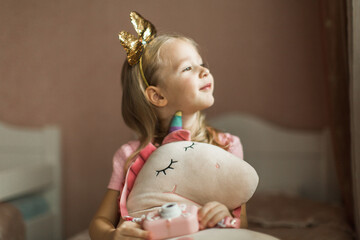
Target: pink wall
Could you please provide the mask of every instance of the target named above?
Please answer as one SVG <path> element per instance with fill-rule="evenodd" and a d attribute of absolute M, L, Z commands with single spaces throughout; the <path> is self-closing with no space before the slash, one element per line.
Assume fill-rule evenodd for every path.
<path fill-rule="evenodd" d="M 176 0 L 141 1 L 137 0 L 115 1 L 65 0 L 61 1 L 37 0 L 19 1 L 1 0 L 0 8 L 0 120 L 8 123 L 31 126 L 47 124 L 56 124 L 60 126 L 63 134 L 63 198 L 65 233 L 67 237 L 86 228 L 104 193 L 111 171 L 111 156 L 121 144 L 132 138 L 132 134 L 123 123 L 120 112 L 121 92 L 119 80 L 121 65 L 125 56 L 117 38 L 117 33 L 122 30 L 133 31 L 128 16 L 130 10 L 136 10 L 155 24 L 160 32 L 179 32 L 192 37 L 200 44 L 209 62 L 216 81 L 216 104 L 207 112 L 210 117 L 226 112 L 235 111 L 251 113 L 287 127 L 306 129 L 319 129 L 326 124 L 325 102 L 319 4 L 315 1 L 247 0 L 206 1 Z"/>

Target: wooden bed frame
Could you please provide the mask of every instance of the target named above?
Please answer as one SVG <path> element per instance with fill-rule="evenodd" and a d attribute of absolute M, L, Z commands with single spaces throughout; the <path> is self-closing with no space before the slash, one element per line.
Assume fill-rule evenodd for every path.
<path fill-rule="evenodd" d="M 40 128 L 30 128 L 11 126 L 0 122 L 0 202 L 5 202 L 14 199 L 20 199 L 24 196 L 28 196 L 35 193 L 43 197 L 46 201 L 49 207 L 49 211 L 45 213 L 25 221 L 27 240 L 44 239 L 62 239 L 61 196 L 61 188 L 60 133 L 59 129 L 53 126 L 48 126 Z"/>

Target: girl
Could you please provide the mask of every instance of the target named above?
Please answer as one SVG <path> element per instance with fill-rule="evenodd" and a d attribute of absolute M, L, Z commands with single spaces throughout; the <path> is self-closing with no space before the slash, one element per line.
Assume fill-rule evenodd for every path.
<path fill-rule="evenodd" d="M 92 239 L 151 239 L 151 233 L 141 229 L 137 223 L 121 220 L 118 207 L 118 200 L 122 187 L 127 169 L 140 151 L 144 147 L 151 141 L 156 145 L 160 145 L 167 133 L 172 118 L 177 111 L 182 110 L 183 128 L 192 132 L 192 141 L 205 142 L 219 146 L 242 158 L 242 147 L 238 137 L 226 133 L 222 133 L 207 125 L 204 121 L 204 116 L 199 112 L 211 106 L 214 102 L 213 92 L 214 86 L 213 77 L 201 58 L 196 43 L 192 40 L 183 36 L 164 34 L 155 37 L 155 29 L 151 23 L 143 19 L 139 14 L 131 12 L 132 23 L 140 36 L 135 42 L 134 36 L 122 31 L 119 36 L 122 44 L 127 51 L 128 57 L 123 66 L 121 79 L 123 88 L 122 107 L 122 114 L 126 124 L 138 134 L 138 141 L 131 141 L 121 147 L 114 156 L 113 163 L 113 171 L 107 192 L 98 210 L 91 223 L 89 232 Z M 214 226 L 223 218 L 231 215 L 227 207 L 218 202 L 209 202 L 199 210 L 198 216 L 201 229 Z M 242 228 L 247 226 L 245 205 L 241 212 Z"/>

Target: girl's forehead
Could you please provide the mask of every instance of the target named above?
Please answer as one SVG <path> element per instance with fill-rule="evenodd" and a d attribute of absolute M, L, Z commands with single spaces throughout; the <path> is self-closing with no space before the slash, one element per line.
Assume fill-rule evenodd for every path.
<path fill-rule="evenodd" d="M 200 57 L 199 53 L 196 47 L 189 41 L 188 41 L 181 39 L 172 39 L 164 44 L 161 48 L 160 51 L 160 56 L 161 60 L 165 63 L 168 63 L 175 64 L 188 59 Z"/>

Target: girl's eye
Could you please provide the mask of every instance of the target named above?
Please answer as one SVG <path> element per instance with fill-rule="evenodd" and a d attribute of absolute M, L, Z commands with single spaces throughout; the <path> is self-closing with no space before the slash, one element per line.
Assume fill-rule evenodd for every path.
<path fill-rule="evenodd" d="M 162 171 L 165 176 L 166 174 L 166 170 L 170 169 L 174 169 L 172 166 L 173 164 L 179 162 L 177 161 L 173 161 L 173 159 L 171 159 L 171 161 L 169 165 L 165 168 L 161 170 L 156 170 L 156 176 L 158 176 Z"/>
<path fill-rule="evenodd" d="M 184 147 L 184 149 L 186 152 L 189 148 L 194 149 L 193 147 L 195 144 L 196 143 L 192 143 L 190 146 Z"/>
<path fill-rule="evenodd" d="M 193 69 L 192 68 L 190 65 L 188 68 L 187 66 L 184 70 L 183 68 L 183 72 L 189 71 Z"/>

